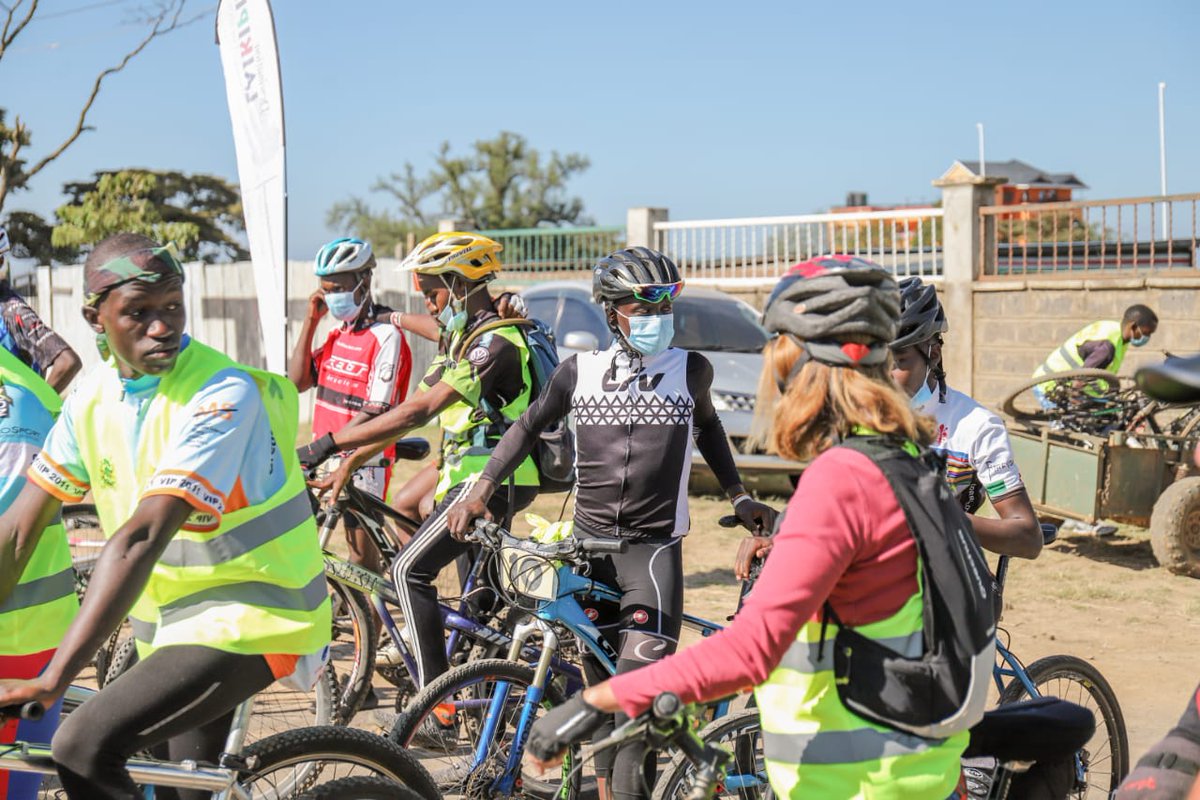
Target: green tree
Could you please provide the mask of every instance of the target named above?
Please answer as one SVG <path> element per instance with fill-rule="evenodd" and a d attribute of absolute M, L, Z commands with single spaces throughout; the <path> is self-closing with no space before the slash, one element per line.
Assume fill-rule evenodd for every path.
<path fill-rule="evenodd" d="M 568 196 L 566 186 L 570 178 L 586 170 L 591 164 L 584 155 L 552 153 L 545 158 L 521 135 L 505 131 L 493 139 L 476 141 L 467 155 L 454 155 L 448 142 L 443 142 L 427 175 L 419 177 L 411 163 L 406 163 L 403 171 L 379 179 L 370 189 L 390 195 L 397 205 L 396 211 L 374 212 L 363 200 L 355 197 L 332 206 L 327 215 L 328 224 L 368 239 L 382 253 L 402 242 L 410 231 L 419 235 L 433 230 L 438 216 L 462 219 L 472 228 L 484 230 L 591 224 L 580 198 Z"/>
<path fill-rule="evenodd" d="M 122 224 L 148 226 L 161 231 L 176 230 L 177 234 L 160 237 L 174 240 L 183 259 L 213 262 L 249 259 L 249 252 L 238 239 L 244 232 L 244 219 L 238 187 L 217 176 L 169 171 L 129 170 L 96 172 L 92 180 L 65 184 L 64 192 L 71 200 L 58 210 L 60 232 L 54 243 L 91 244 L 112 233 L 133 228 L 121 228 Z M 163 228 L 170 225 L 183 226 L 175 229 Z"/>

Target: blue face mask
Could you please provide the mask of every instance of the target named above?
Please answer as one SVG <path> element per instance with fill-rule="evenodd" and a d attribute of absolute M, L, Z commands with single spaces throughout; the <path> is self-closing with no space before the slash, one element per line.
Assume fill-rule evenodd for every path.
<path fill-rule="evenodd" d="M 931 371 L 931 365 L 928 364 L 928 355 L 927 358 L 927 370 L 922 380 L 921 387 L 910 399 L 911 408 L 920 409 L 933 397 L 933 390 L 929 385 L 928 379 Z"/>
<path fill-rule="evenodd" d="M 629 345 L 647 357 L 655 356 L 667 350 L 674 336 L 673 315 L 669 313 L 665 314 L 645 316 L 627 316 L 618 312 L 618 314 L 628 320 L 630 331 L 626 338 Z"/>
<path fill-rule="evenodd" d="M 331 315 L 336 319 L 343 322 L 351 321 L 357 317 L 366 301 L 366 297 L 360 302 L 355 302 L 355 296 L 362 282 L 352 290 L 347 292 L 325 293 L 324 300 Z"/>
<path fill-rule="evenodd" d="M 1131 340 L 1130 343 L 1133 347 L 1142 347 L 1149 343 L 1151 337 L 1148 335 L 1144 335 L 1139 337 L 1138 337 Z"/>
<path fill-rule="evenodd" d="M 467 313 L 465 309 L 456 311 L 453 307 L 449 301 L 438 315 L 437 319 L 442 328 L 449 333 L 453 333 L 458 332 L 464 329 L 467 319 Z"/>

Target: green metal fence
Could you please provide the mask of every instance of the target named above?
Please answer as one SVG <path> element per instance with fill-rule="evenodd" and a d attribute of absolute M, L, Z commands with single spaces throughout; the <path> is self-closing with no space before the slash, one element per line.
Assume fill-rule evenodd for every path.
<path fill-rule="evenodd" d="M 588 274 L 599 258 L 625 245 L 625 229 L 619 226 L 594 226 L 590 227 L 536 228 L 478 231 L 504 245 L 500 257 L 506 272 L 515 277 L 529 277 L 539 279 L 577 277 Z"/>

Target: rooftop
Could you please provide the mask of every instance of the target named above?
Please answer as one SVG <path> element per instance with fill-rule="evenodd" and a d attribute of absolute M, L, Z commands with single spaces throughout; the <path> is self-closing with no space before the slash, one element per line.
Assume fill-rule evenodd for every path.
<path fill-rule="evenodd" d="M 1055 173 L 1043 170 L 1019 160 L 1013 159 L 1006 161 L 986 161 L 986 170 L 989 177 L 1005 177 L 1009 184 L 1018 187 L 1067 187 L 1075 189 L 1087 189 L 1087 185 L 1072 173 Z M 956 163 L 974 175 L 982 175 L 978 160 L 960 160 Z"/>

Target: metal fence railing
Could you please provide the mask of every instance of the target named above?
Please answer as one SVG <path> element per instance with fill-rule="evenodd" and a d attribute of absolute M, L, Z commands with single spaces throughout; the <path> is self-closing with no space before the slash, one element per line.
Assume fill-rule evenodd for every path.
<path fill-rule="evenodd" d="M 1198 233 L 1197 216 L 1200 193 L 1090 201 L 1077 201 L 981 207 L 979 214 L 980 240 L 978 274 L 985 277 L 1008 277 L 1068 275 L 1097 272 L 1195 269 L 1198 265 L 1196 249 Z"/>
<path fill-rule="evenodd" d="M 500 257 L 506 272 L 511 275 L 541 279 L 560 277 L 578 277 L 581 272 L 588 275 L 599 258 L 625 245 L 625 229 L 619 226 L 596 226 L 591 227 L 535 228 L 478 231 L 504 245 Z"/>
<path fill-rule="evenodd" d="M 795 263 L 822 254 L 837 253 L 858 255 L 874 260 L 902 277 L 914 275 L 935 278 L 942 274 L 943 210 L 935 207 L 855 213 L 828 213 L 792 216 L 661 222 L 654 224 L 656 248 L 673 257 L 688 279 L 738 283 L 772 282 Z"/>

